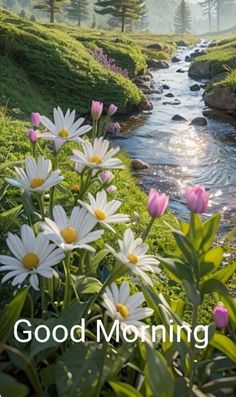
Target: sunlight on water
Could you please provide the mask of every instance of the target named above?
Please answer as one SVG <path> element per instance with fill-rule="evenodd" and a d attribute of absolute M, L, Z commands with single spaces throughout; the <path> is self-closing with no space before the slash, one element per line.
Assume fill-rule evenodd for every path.
<path fill-rule="evenodd" d="M 217 120 L 208 119 L 208 126 L 204 127 L 191 126 L 191 120 L 202 115 L 204 104 L 202 97 L 203 89 L 199 92 L 190 92 L 190 86 L 195 82 L 189 78 L 187 73 L 176 73 L 177 68 L 188 69 L 184 59 L 192 50 L 179 51 L 177 56 L 183 60 L 177 64 L 171 64 L 169 69 L 160 70 L 153 72 L 154 78 L 158 85 L 165 83 L 170 87 L 170 91 L 165 91 L 161 97 L 153 95 L 151 99 L 154 106 L 152 113 L 144 118 L 141 126 L 135 125 L 132 132 L 124 139 L 116 139 L 116 142 L 132 156 L 148 162 L 151 166 L 150 170 L 140 171 L 138 174 L 141 185 L 147 190 L 152 186 L 171 195 L 171 207 L 175 212 L 183 217 L 189 216 L 185 206 L 183 193 L 187 185 L 203 184 L 210 193 L 210 211 L 212 212 L 220 210 L 223 214 L 224 226 L 236 224 L 236 140 L 235 127 L 228 123 Z M 166 100 L 165 93 L 170 92 L 182 103 L 177 106 L 171 104 L 163 105 Z M 172 117 L 176 114 L 183 116 L 188 122 L 180 122 L 172 121 Z"/>

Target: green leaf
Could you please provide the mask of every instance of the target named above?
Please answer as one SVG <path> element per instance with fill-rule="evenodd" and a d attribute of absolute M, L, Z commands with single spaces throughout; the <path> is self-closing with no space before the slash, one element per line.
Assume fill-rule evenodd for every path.
<path fill-rule="evenodd" d="M 187 280 L 183 280 L 183 284 L 185 288 L 186 294 L 189 300 L 193 305 L 197 305 L 201 303 L 201 296 L 198 290 L 197 289 L 195 284 L 190 282 Z"/>
<path fill-rule="evenodd" d="M 109 250 L 107 249 L 101 249 L 103 250 L 99 250 L 93 257 L 91 261 L 90 267 L 93 272 L 96 272 L 98 267 L 105 257 L 109 254 Z"/>
<path fill-rule="evenodd" d="M 206 221 L 203 225 L 203 236 L 202 240 L 201 249 L 204 251 L 202 252 L 207 252 L 210 248 L 211 247 L 214 240 L 218 231 L 219 226 L 220 224 L 221 216 L 218 212 L 217 214 L 215 214 Z"/>
<path fill-rule="evenodd" d="M 154 397 L 173 397 L 174 393 L 174 380 L 170 372 L 166 361 L 160 352 L 156 351 L 151 347 L 147 343 L 146 347 L 147 357 L 147 361 L 146 376 Z"/>
<path fill-rule="evenodd" d="M 142 394 L 137 391 L 136 389 L 129 385 L 129 384 L 116 381 L 117 382 L 111 381 L 113 382 L 109 382 L 110 385 L 115 392 L 116 396 L 119 397 L 142 397 Z"/>
<path fill-rule="evenodd" d="M 45 325 L 51 330 L 57 325 L 61 325 L 65 326 L 69 331 L 74 324 L 80 324 L 82 318 L 85 310 L 87 306 L 87 302 L 78 302 L 77 300 L 72 302 L 72 303 L 67 309 L 60 317 L 56 318 L 51 318 L 45 321 L 38 320 L 31 321 L 32 326 Z M 56 341 L 51 337 L 47 342 L 43 343 L 39 343 L 34 339 L 32 340 L 31 347 L 31 358 L 43 351 L 59 346 L 61 343 Z M 58 330 L 57 337 L 62 338 L 60 335 L 60 330 Z"/>
<path fill-rule="evenodd" d="M 171 278 L 175 281 L 181 284 L 183 279 L 190 280 L 188 281 L 193 282 L 193 278 L 192 273 L 187 265 L 183 262 L 181 262 L 178 258 L 175 262 L 175 258 L 171 259 L 158 257 L 158 258 L 162 264 L 163 269 L 168 275 Z"/>
<path fill-rule="evenodd" d="M 229 265 L 225 266 L 220 270 L 212 275 L 210 278 L 213 278 L 218 280 L 222 282 L 223 283 L 227 283 L 230 278 L 232 277 L 236 270 L 236 262 Z"/>
<path fill-rule="evenodd" d="M 12 377 L 6 374 L 2 373 L 0 373 L 0 396 L 5 397 L 10 397 L 14 396 L 21 397 L 26 397 L 28 394 L 28 390 L 27 386 L 19 383 Z"/>
<path fill-rule="evenodd" d="M 11 226 L 14 222 L 17 217 L 20 213 L 22 209 L 22 205 L 20 205 L 15 207 L 1 213 L 0 214 L 0 220 L 1 228 L 5 229 L 3 230 L 4 232 L 8 231 Z"/>
<path fill-rule="evenodd" d="M 228 243 L 235 237 L 236 233 L 236 227 L 228 233 L 227 234 L 224 239 L 224 244 L 227 244 Z"/>
<path fill-rule="evenodd" d="M 209 344 L 220 351 L 231 359 L 232 361 L 236 362 L 236 343 L 226 336 L 217 332 L 212 336 L 214 337 L 210 340 Z"/>
<path fill-rule="evenodd" d="M 198 257 L 193 246 L 188 237 L 187 237 L 180 232 L 175 232 L 174 230 L 173 234 L 177 244 L 190 269 L 193 269 L 194 274 L 197 280 L 201 279 L 200 278 L 199 264 Z"/>
<path fill-rule="evenodd" d="M 200 271 L 202 277 L 213 270 L 216 271 L 221 263 L 223 258 L 224 251 L 221 247 L 217 247 L 208 251 L 202 258 L 200 266 Z"/>
<path fill-rule="evenodd" d="M 22 160 L 18 161 L 6 162 L 0 165 L 0 170 L 4 170 L 3 169 L 12 167 L 18 165 L 22 164 L 24 162 Z"/>
<path fill-rule="evenodd" d="M 229 293 L 228 289 L 227 288 L 224 283 L 220 282 L 219 280 L 213 279 L 208 279 L 207 281 L 202 284 L 200 290 L 202 297 L 206 294 L 210 294 L 213 293 L 218 292 L 223 295 L 228 295 Z"/>
<path fill-rule="evenodd" d="M 29 289 L 25 288 L 20 291 L 12 300 L 0 313 L 1 322 L 0 325 L 0 343 L 5 343 L 8 339 L 13 331 L 14 325 L 19 318 L 23 307 L 27 296 L 28 290 Z"/>
<path fill-rule="evenodd" d="M 224 377 L 213 380 L 201 386 L 201 389 L 206 393 L 211 393 L 217 391 L 218 391 L 221 389 L 233 388 L 234 390 L 236 383 L 236 376 L 224 376 Z"/>
<path fill-rule="evenodd" d="M 102 284 L 98 279 L 90 277 L 82 276 L 78 276 L 76 279 L 75 284 L 76 288 L 78 291 L 79 295 L 88 294 L 94 294 L 99 292 L 102 286 Z"/>

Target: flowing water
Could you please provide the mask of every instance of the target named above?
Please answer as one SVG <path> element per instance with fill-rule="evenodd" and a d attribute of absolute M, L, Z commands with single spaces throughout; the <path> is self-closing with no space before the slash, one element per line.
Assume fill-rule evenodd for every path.
<path fill-rule="evenodd" d="M 124 137 L 116 139 L 117 143 L 134 158 L 140 158 L 150 164 L 150 169 L 137 173 L 140 182 L 147 191 L 151 186 L 171 196 L 170 206 L 174 212 L 184 218 L 188 216 L 183 196 L 184 191 L 186 186 L 198 184 L 204 185 L 210 194 L 210 203 L 208 215 L 217 210 L 222 211 L 224 230 L 236 224 L 236 127 L 226 122 L 208 118 L 208 127 L 195 127 L 187 123 L 172 121 L 172 117 L 176 114 L 180 114 L 189 121 L 196 117 L 202 116 L 204 105 L 202 98 L 203 90 L 196 92 L 191 92 L 189 87 L 195 83 L 188 75 L 189 63 L 185 63 L 185 56 L 190 54 L 195 49 L 180 49 L 176 54 L 182 61 L 171 64 L 169 69 L 160 70 L 153 72 L 154 80 L 157 85 L 166 84 L 171 88 L 160 95 L 153 93 L 150 97 L 154 107 L 152 113 L 146 116 L 142 126 L 134 127 L 132 131 Z M 180 105 L 164 104 L 162 102 L 174 102 L 175 98 L 180 101 Z M 173 93 L 175 97 L 170 99 L 164 96 L 169 92 Z M 183 69 L 185 73 L 177 73 L 177 69 Z"/>

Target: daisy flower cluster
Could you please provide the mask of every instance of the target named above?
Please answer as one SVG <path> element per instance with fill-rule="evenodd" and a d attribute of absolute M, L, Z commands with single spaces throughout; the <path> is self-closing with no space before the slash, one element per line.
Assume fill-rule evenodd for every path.
<path fill-rule="evenodd" d="M 8 233 L 6 240 L 8 254 L 0 255 L 0 272 L 4 273 L 1 283 L 11 282 L 13 287 L 22 288 L 27 285 L 37 291 L 45 292 L 43 279 L 62 278 L 64 288 L 64 306 L 67 306 L 75 295 L 74 275 L 70 273 L 77 260 L 79 268 L 87 251 L 92 256 L 97 250 L 97 242 L 104 237 L 104 232 L 116 233 L 115 224 L 130 224 L 130 216 L 119 211 L 123 203 L 117 198 L 110 198 L 110 195 L 116 195 L 117 189 L 113 183 L 114 177 L 112 171 L 124 168 L 122 161 L 116 156 L 119 152 L 119 148 L 111 147 L 103 132 L 104 121 L 100 130 L 100 125 L 102 118 L 108 123 L 117 110 L 116 106 L 111 104 L 107 111 L 102 103 L 93 101 L 91 108 L 92 127 L 82 118 L 76 119 L 75 110 L 68 109 L 64 115 L 60 107 L 53 109 L 53 121 L 38 113 L 32 113 L 31 118 L 32 127 L 28 135 L 32 148 L 32 155 L 26 157 L 21 167 L 15 167 L 15 176 L 6 178 L 6 182 L 28 195 L 34 208 L 30 220 L 30 226 L 23 223 L 19 233 Z M 118 250 L 107 244 L 106 249 L 125 273 L 132 275 L 145 284 L 152 285 L 150 273 L 159 274 L 159 261 L 153 256 L 148 254 L 148 247 L 143 238 L 136 238 L 129 226 L 125 231 L 122 239 L 118 239 Z M 119 287 L 115 284 L 116 278 L 112 269 L 105 283 L 102 301 L 109 317 L 120 319 L 121 324 L 130 323 L 136 326 L 140 325 L 140 321 L 151 315 L 153 310 L 141 307 L 145 298 L 141 292 L 130 297 L 130 290 L 127 281 Z M 70 160 L 78 176 L 78 183 L 72 187 L 74 206 L 70 209 L 56 202 L 55 192 L 63 190 L 63 172 L 58 166 L 58 158 L 63 145 L 70 141 L 74 141 L 80 146 L 73 149 Z M 156 217 L 163 213 L 168 203 L 165 195 L 160 197 L 160 211 L 156 210 L 157 200 L 152 192 L 150 215 Z M 41 141 L 53 141 L 53 148 L 50 159 L 44 157 L 40 148 Z M 156 211 L 151 211 L 154 206 Z"/>

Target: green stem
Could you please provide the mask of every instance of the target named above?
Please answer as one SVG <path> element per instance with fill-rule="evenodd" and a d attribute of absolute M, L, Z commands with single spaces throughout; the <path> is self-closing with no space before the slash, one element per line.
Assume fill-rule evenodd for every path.
<path fill-rule="evenodd" d="M 31 145 L 32 149 L 32 155 L 35 159 L 36 157 L 36 143 L 32 143 Z"/>
<path fill-rule="evenodd" d="M 42 219 L 42 220 L 46 220 L 45 219 L 44 203 L 43 194 L 37 194 L 37 198 L 39 206 L 40 212 Z"/>
<path fill-rule="evenodd" d="M 198 312 L 198 305 L 193 305 L 192 317 L 191 328 L 192 330 L 190 344 L 190 361 L 191 367 L 190 386 L 190 396 L 193 396 L 193 389 L 195 374 L 196 364 L 195 360 L 196 354 L 195 342 L 194 335 L 194 330 L 197 324 Z"/>
<path fill-rule="evenodd" d="M 46 316 L 46 308 L 45 291 L 45 281 L 43 277 L 42 277 L 40 281 L 40 285 L 41 299 L 41 311 L 42 319 L 45 320 Z"/>
<path fill-rule="evenodd" d="M 65 286 L 63 304 L 63 310 L 65 310 L 68 306 L 71 300 L 71 280 L 70 263 L 70 252 L 66 254 L 64 266 L 65 276 Z"/>
<path fill-rule="evenodd" d="M 98 129 L 98 121 L 96 120 L 94 120 L 93 124 L 92 133 L 93 137 L 92 135 L 93 140 L 97 137 Z"/>
<path fill-rule="evenodd" d="M 142 235 L 142 240 L 145 241 L 154 223 L 156 218 L 151 218 L 150 222 L 149 223 L 144 231 Z"/>
<path fill-rule="evenodd" d="M 106 359 L 107 351 L 109 344 L 106 340 L 103 343 L 102 356 L 100 368 L 100 371 L 98 380 L 96 390 L 96 397 L 100 397 L 101 393 L 102 385 L 103 387 L 103 373 Z M 104 323 L 106 329 L 106 322 L 107 324 L 106 317 L 105 316 Z"/>
<path fill-rule="evenodd" d="M 51 218 L 53 219 L 53 212 L 54 202 L 55 190 L 55 186 L 54 186 L 50 189 L 50 193 L 49 208 L 49 213 Z M 57 169 L 58 161 L 58 154 L 54 154 L 52 161 L 52 169 L 55 170 Z"/>

